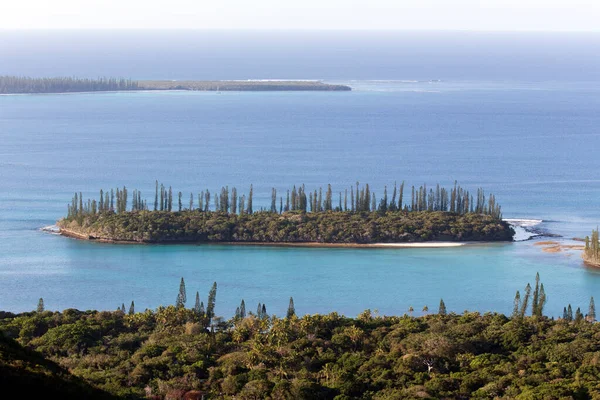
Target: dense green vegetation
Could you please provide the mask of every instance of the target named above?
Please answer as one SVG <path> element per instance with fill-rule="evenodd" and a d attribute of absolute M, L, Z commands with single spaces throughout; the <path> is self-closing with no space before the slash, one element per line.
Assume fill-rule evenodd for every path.
<path fill-rule="evenodd" d="M 6 337 L 0 331 L 0 385 L 5 393 L 10 392 L 12 388 L 20 391 L 16 393 L 12 392 L 13 398 L 93 399 L 116 399 L 117 397 L 97 389 L 81 379 L 74 376 L 65 369 L 36 352 L 22 346 L 13 339 Z M 3 313 L 3 318 L 13 318 L 10 314 Z"/>
<path fill-rule="evenodd" d="M 590 264 L 596 265 L 600 266 L 600 249 L 599 234 L 598 229 L 592 231 L 591 239 L 589 236 L 586 236 L 585 241 L 585 246 L 583 256 L 584 261 Z"/>
<path fill-rule="evenodd" d="M 246 312 L 243 300 L 233 318 L 207 317 L 207 312 L 185 308 L 183 279 L 177 298 L 178 305 L 135 313 L 67 310 L 60 312 L 42 311 L 18 314 L 0 313 L 0 330 L 9 344 L 13 338 L 29 352 L 35 351 L 88 384 L 122 398 L 195 398 L 264 399 L 467 399 L 475 398 L 520 399 L 600 399 L 600 325 L 596 323 L 593 300 L 586 316 L 578 319 L 551 319 L 543 315 L 542 285 L 537 278 L 534 292 L 527 289 L 515 305 L 515 314 L 510 317 L 495 313 L 448 312 L 442 299 L 438 313 L 419 316 L 381 316 L 367 309 L 355 319 L 338 314 L 297 316 L 292 298 L 285 318 L 267 314 L 264 305 L 258 305 L 256 313 Z M 0 364 L 15 367 L 19 362 L 2 348 Z M 23 383 L 14 381 L 4 385 L 4 390 Z M 213 305 L 216 297 L 216 283 L 211 291 Z M 48 361 L 39 361 L 37 368 Z"/>
<path fill-rule="evenodd" d="M 126 90 L 138 90 L 138 82 L 129 79 L 117 78 L 100 78 L 96 79 L 65 77 L 45 78 L 38 78 L 11 76 L 0 76 L 0 94 L 29 93 L 56 93 L 79 92 L 105 91 Z"/>
<path fill-rule="evenodd" d="M 175 196 L 172 189 L 156 183 L 152 212 L 138 190 L 133 190 L 131 208 L 128 207 L 130 193 L 126 187 L 105 192 L 101 190 L 98 200 L 83 200 L 82 194 L 75 194 L 68 208 L 67 217 L 57 222 L 63 233 L 90 239 L 144 242 L 201 242 L 384 243 L 440 240 L 459 241 L 510 241 L 514 233 L 511 227 L 501 220 L 500 208 L 492 194 L 487 198 L 479 188 L 476 198 L 456 184 L 450 191 L 437 185 L 435 190 L 422 185 L 419 189 L 412 188 L 410 203 L 404 203 L 404 183 L 394 188 L 390 197 L 386 187 L 379 203 L 368 184 L 362 187 L 358 185 L 339 193 L 337 205 L 330 184 L 324 194 L 322 189 L 307 192 L 304 186 L 287 191 L 285 199 L 273 188 L 270 207 L 256 212 L 253 208 L 253 188 L 251 184 L 248 196 L 238 193 L 236 188 L 223 187 L 218 195 L 203 190 L 197 197 L 191 192 L 188 201 L 180 191 Z"/>

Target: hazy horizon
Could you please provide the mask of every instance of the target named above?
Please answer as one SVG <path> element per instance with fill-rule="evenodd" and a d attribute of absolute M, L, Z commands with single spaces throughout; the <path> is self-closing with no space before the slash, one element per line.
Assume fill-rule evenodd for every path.
<path fill-rule="evenodd" d="M 210 80 L 248 79 L 393 80 L 431 80 L 600 81 L 600 33 L 478 32 L 400 31 L 308 31 L 290 30 L 285 32 L 236 30 L 87 30 L 74 33 L 69 30 L 38 30 L 26 31 L 0 30 L 0 74 L 38 77 L 61 76 L 95 77 L 112 76 L 140 79 L 187 79 Z"/>
<path fill-rule="evenodd" d="M 186 0 L 153 1 L 131 0 L 125 2 L 118 0 L 93 0 L 86 2 L 75 0 L 56 0 L 50 3 L 39 0 L 23 0 L 6 4 L 0 15 L 0 26 L 7 28 L 27 29 L 36 28 L 92 28 L 113 29 L 126 28 L 134 29 L 155 28 L 213 28 L 288 29 L 292 28 L 341 30 L 348 29 L 456 29 L 474 31 L 599 31 L 600 5 L 594 0 L 496 0 L 456 0 L 449 2 L 442 0 L 372 0 L 368 2 L 357 0 L 305 0 L 301 2 L 282 2 L 275 0 L 258 0 L 251 3 L 243 0 L 223 0 L 215 3 Z"/>

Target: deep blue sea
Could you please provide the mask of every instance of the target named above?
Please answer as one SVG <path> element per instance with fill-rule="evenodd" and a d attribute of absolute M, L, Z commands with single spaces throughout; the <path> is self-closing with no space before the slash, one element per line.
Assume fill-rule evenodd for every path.
<path fill-rule="evenodd" d="M 0 74 L 40 76 L 122 76 L 137 79 L 316 79 L 353 86 L 353 92 L 138 92 L 0 96 L 0 310 L 31 311 L 42 296 L 48 309 L 112 309 L 135 300 L 137 310 L 175 303 L 180 278 L 184 276 L 190 300 L 198 290 L 205 301 L 212 282 L 218 282 L 217 313 L 229 318 L 243 297 L 250 310 L 259 302 L 266 304 L 268 312 L 283 316 L 292 295 L 299 314 L 337 312 L 353 317 L 367 308 L 386 315 L 407 313 L 408 308 L 436 310 L 441 297 L 451 312 L 468 310 L 510 312 L 515 291 L 520 290 L 539 273 L 548 295 L 547 314 L 558 316 L 569 302 L 586 313 L 590 295 L 600 297 L 600 271 L 585 267 L 576 251 L 547 254 L 533 241 L 443 249 L 312 249 L 206 245 L 113 245 L 81 242 L 40 231 L 63 216 L 74 191 L 96 197 L 99 189 L 120 186 L 139 189 L 152 202 L 156 179 L 188 195 L 208 188 L 213 193 L 226 185 L 247 193 L 250 183 L 254 186 L 255 206 L 268 206 L 272 186 L 283 192 L 294 184 L 312 189 L 329 184 L 338 192 L 357 182 L 369 183 L 379 198 L 384 186 L 403 181 L 409 186 L 459 183 L 474 192 L 479 186 L 496 195 L 506 218 L 543 220 L 535 228 L 561 237 L 553 239 L 566 243 L 590 233 L 600 222 L 600 35 L 309 32 L 273 33 L 178 32 L 98 33 L 0 32 Z"/>

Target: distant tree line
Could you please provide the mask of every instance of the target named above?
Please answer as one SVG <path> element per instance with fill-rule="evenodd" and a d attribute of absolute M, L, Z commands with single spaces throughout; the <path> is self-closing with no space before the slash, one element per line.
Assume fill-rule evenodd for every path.
<path fill-rule="evenodd" d="M 138 82 L 130 79 L 106 77 L 100 77 L 95 79 L 85 78 L 65 77 L 43 78 L 35 78 L 19 76 L 0 76 L 0 94 L 6 94 L 29 93 L 54 93 L 77 92 L 109 91 L 124 90 L 138 90 Z"/>
<path fill-rule="evenodd" d="M 399 186 L 395 183 L 390 196 L 386 185 L 378 202 L 375 192 L 371 190 L 368 183 L 362 186 L 357 183 L 335 194 L 329 183 L 324 192 L 322 187 L 307 192 L 304 184 L 286 191 L 284 196 L 278 196 L 276 188 L 272 188 L 270 206 L 259 211 L 283 214 L 288 211 L 311 212 L 375 212 L 402 211 L 406 212 L 437 211 L 449 212 L 462 215 L 471 213 L 488 215 L 501 220 L 501 208 L 493 194 L 486 196 L 483 189 L 479 188 L 474 196 L 455 182 L 453 187 L 447 189 L 437 185 L 433 188 L 427 186 L 411 187 L 410 200 L 404 197 L 404 181 Z M 156 181 L 153 211 L 193 211 L 207 212 L 211 211 L 243 215 L 253 213 L 253 186 L 251 185 L 247 196 L 238 192 L 237 188 L 226 186 L 212 195 L 208 189 L 200 191 L 196 196 L 191 192 L 185 208 L 182 191 L 177 193 L 177 206 L 174 210 L 172 188 Z M 102 189 L 98 200 L 89 199 L 83 202 L 81 193 L 75 194 L 68 208 L 68 218 L 105 212 L 125 213 L 128 209 L 128 189 L 124 187 L 104 192 Z M 149 210 L 148 202 L 142 199 L 141 192 L 134 189 L 132 206 L 128 210 L 133 211 Z"/>

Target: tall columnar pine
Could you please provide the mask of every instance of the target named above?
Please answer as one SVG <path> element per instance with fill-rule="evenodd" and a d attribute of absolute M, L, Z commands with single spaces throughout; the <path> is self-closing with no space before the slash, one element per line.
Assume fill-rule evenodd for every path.
<path fill-rule="evenodd" d="M 189 202 L 189 209 L 191 212 L 194 208 L 194 198 L 193 193 L 190 193 Z"/>
<path fill-rule="evenodd" d="M 121 308 L 121 312 L 124 314 L 126 310 L 125 307 L 124 303 L 122 303 Z"/>
<path fill-rule="evenodd" d="M 567 311 L 567 321 L 571 322 L 572 320 L 573 322 L 573 313 L 572 309 L 571 304 L 568 304 Z"/>
<path fill-rule="evenodd" d="M 134 315 L 135 313 L 135 308 L 134 301 L 132 301 L 129 309 L 129 313 L 127 314 L 131 315 Z"/>
<path fill-rule="evenodd" d="M 532 311 L 531 315 L 534 316 L 538 314 L 538 308 L 540 296 L 540 284 L 539 273 L 536 273 L 535 283 L 535 287 L 533 289 L 532 296 L 531 311 Z"/>
<path fill-rule="evenodd" d="M 239 199 L 239 211 L 240 215 L 243 215 L 245 213 L 245 209 L 246 197 L 244 193 Z"/>
<path fill-rule="evenodd" d="M 329 183 L 328 185 L 325 197 L 325 202 L 324 207 L 325 211 L 331 211 L 332 209 L 332 191 L 331 186 Z"/>
<path fill-rule="evenodd" d="M 158 182 L 156 179 L 155 184 L 155 194 L 154 207 L 154 211 L 157 211 L 158 207 Z"/>
<path fill-rule="evenodd" d="M 266 306 L 263 302 L 261 310 L 261 318 L 267 318 L 268 316 L 266 309 Z"/>
<path fill-rule="evenodd" d="M 318 198 L 316 210 L 319 212 L 323 211 L 322 193 L 322 189 L 320 186 L 318 193 Z"/>
<path fill-rule="evenodd" d="M 256 311 L 257 318 L 261 319 L 262 317 L 262 306 L 260 302 L 259 301 L 257 308 L 257 313 Z"/>
<path fill-rule="evenodd" d="M 167 209 L 170 213 L 172 211 L 173 199 L 172 189 L 170 185 L 168 193 L 168 205 Z"/>
<path fill-rule="evenodd" d="M 250 188 L 250 189 L 248 197 L 248 205 L 247 212 L 248 214 L 252 214 L 253 212 L 253 186 L 251 183 Z"/>
<path fill-rule="evenodd" d="M 545 304 L 547 300 L 545 292 L 543 282 L 540 287 L 540 293 L 538 301 L 537 312 L 538 310 L 538 315 L 540 318 L 543 314 L 543 311 Z"/>
<path fill-rule="evenodd" d="M 347 188 L 345 189 L 344 190 L 344 206 L 343 210 L 346 211 L 348 211 L 348 192 Z"/>
<path fill-rule="evenodd" d="M 440 301 L 438 314 L 443 316 L 447 315 L 447 312 L 445 304 L 442 298 Z"/>
<path fill-rule="evenodd" d="M 184 283 L 184 278 L 182 276 L 180 283 L 179 291 L 177 297 L 176 302 L 176 306 L 177 308 L 184 307 L 187 300 L 185 282 Z"/>
<path fill-rule="evenodd" d="M 235 214 L 237 213 L 238 197 L 237 190 L 234 186 L 231 191 L 231 211 L 234 215 Z"/>
<path fill-rule="evenodd" d="M 217 284 L 218 283 L 214 282 L 209 292 L 207 305 L 206 314 L 206 315 L 210 322 L 214 316 L 215 305 L 216 301 L 217 288 Z"/>
<path fill-rule="evenodd" d="M 178 211 L 181 212 L 182 210 L 182 193 L 180 190 L 178 193 Z"/>
<path fill-rule="evenodd" d="M 539 294 L 540 280 L 539 273 L 540 272 L 536 273 L 535 282 L 535 287 L 533 292 L 532 307 L 532 316 L 538 316 L 538 310 Z"/>
<path fill-rule="evenodd" d="M 245 318 L 246 316 L 246 308 L 244 299 L 241 300 L 240 309 L 240 316 L 241 318 Z"/>
<path fill-rule="evenodd" d="M 271 204 L 270 211 L 271 213 L 275 213 L 277 212 L 276 199 L 277 201 L 276 189 L 274 188 L 272 188 L 271 199 Z"/>
<path fill-rule="evenodd" d="M 587 316 L 588 321 L 593 322 L 596 320 L 596 316 L 594 299 L 593 296 L 592 296 L 590 300 L 588 313 Z"/>
<path fill-rule="evenodd" d="M 291 318 L 295 316 L 296 315 L 295 310 L 294 302 L 292 297 L 290 297 L 288 308 L 286 315 L 286 318 Z"/>
<path fill-rule="evenodd" d="M 163 184 L 161 184 L 160 189 L 160 211 L 161 211 L 165 210 L 165 206 L 164 208 L 165 202 L 165 189 Z"/>
<path fill-rule="evenodd" d="M 195 301 L 194 311 L 196 315 L 200 315 L 200 300 L 199 293 L 197 290 L 196 294 Z"/>
<path fill-rule="evenodd" d="M 517 289 L 516 294 L 514 299 L 512 316 L 514 319 L 520 315 L 519 309 L 520 311 L 520 305 L 521 301 L 520 297 L 520 293 Z"/>
<path fill-rule="evenodd" d="M 528 283 L 525 289 L 524 295 L 521 306 L 520 315 L 521 318 L 524 317 L 527 310 L 527 308 L 531 294 L 531 287 L 529 283 Z"/>
<path fill-rule="evenodd" d="M 35 310 L 39 313 L 44 312 L 45 309 L 43 297 L 38 300 L 37 310 Z"/>

